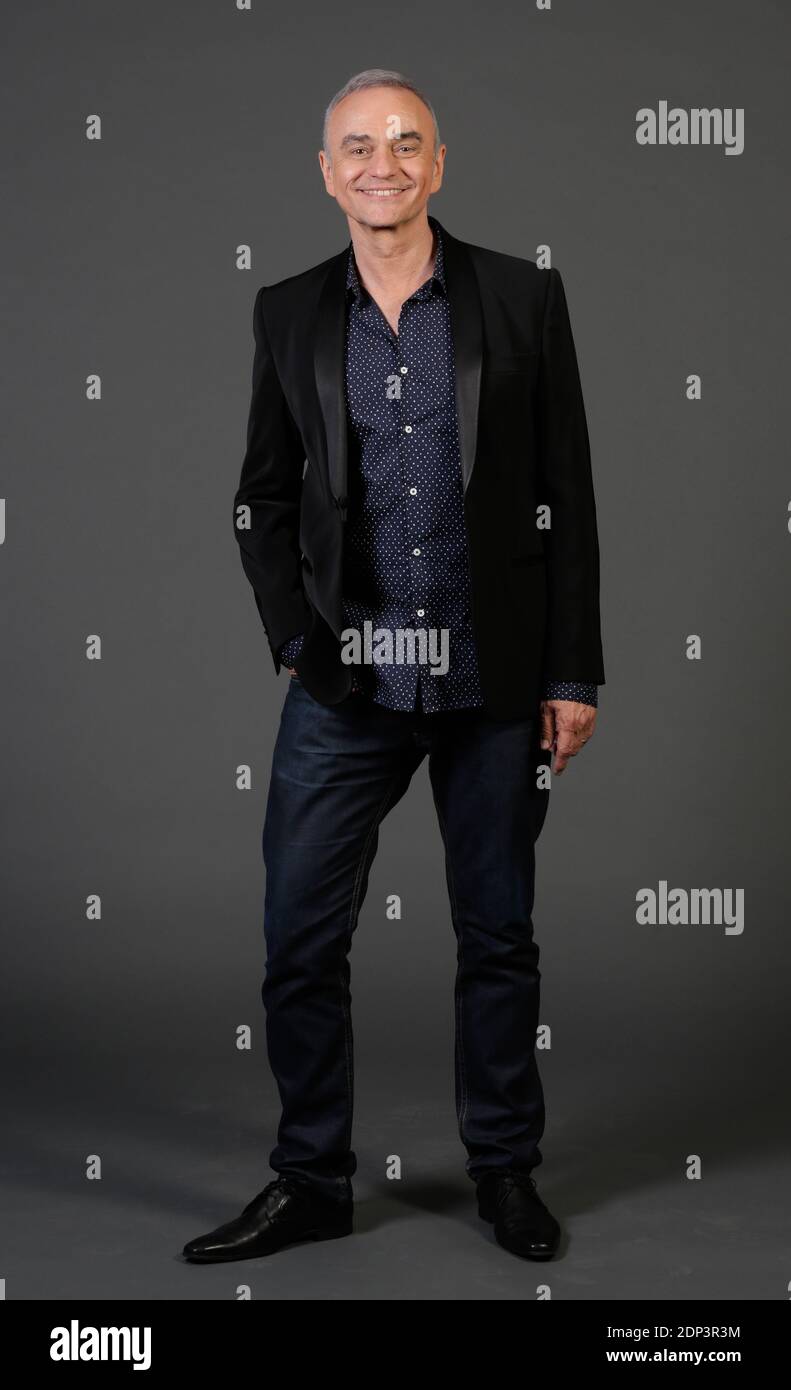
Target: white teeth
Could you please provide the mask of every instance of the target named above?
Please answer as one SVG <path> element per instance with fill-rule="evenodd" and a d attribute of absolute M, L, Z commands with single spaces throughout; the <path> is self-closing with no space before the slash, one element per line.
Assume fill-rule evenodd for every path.
<path fill-rule="evenodd" d="M 405 190 L 401 189 L 384 189 L 380 190 L 374 189 L 362 189 L 357 191 L 359 191 L 369 196 L 382 197 L 387 197 L 394 196 Z"/>

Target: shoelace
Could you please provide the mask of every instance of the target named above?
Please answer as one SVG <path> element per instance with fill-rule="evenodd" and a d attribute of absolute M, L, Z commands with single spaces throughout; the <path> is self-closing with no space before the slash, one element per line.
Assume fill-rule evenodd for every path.
<path fill-rule="evenodd" d="M 510 1187 L 518 1187 L 536 1194 L 537 1183 L 528 1173 L 509 1171 L 504 1172 L 503 1177 L 506 1181 L 505 1189 L 501 1196 L 501 1200 L 504 1200 Z"/>
<path fill-rule="evenodd" d="M 286 1192 L 294 1193 L 298 1188 L 298 1184 L 296 1180 L 286 1175 L 274 1179 L 267 1183 L 263 1189 L 258 1193 L 244 1209 L 245 1212 L 250 1210 L 272 1191 L 279 1190 Z"/>

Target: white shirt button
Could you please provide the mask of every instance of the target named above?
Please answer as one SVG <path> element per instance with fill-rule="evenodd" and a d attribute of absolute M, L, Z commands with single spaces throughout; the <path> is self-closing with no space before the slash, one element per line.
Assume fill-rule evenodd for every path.
<path fill-rule="evenodd" d="M 413 487 L 409 488 L 410 495 L 414 496 L 417 495 L 417 488 Z"/>
<path fill-rule="evenodd" d="M 413 555 L 418 556 L 422 553 L 421 552 L 420 548 L 417 548 L 417 547 L 413 549 Z"/>
<path fill-rule="evenodd" d="M 408 371 L 408 367 L 406 366 L 402 366 L 401 365 L 400 370 L 402 374 L 406 374 Z"/>
<path fill-rule="evenodd" d="M 416 610 L 417 616 L 421 617 L 424 616 L 425 610 L 422 608 L 420 608 Z"/>
<path fill-rule="evenodd" d="M 407 434 L 411 434 L 412 432 L 412 426 L 407 424 L 404 428 Z"/>

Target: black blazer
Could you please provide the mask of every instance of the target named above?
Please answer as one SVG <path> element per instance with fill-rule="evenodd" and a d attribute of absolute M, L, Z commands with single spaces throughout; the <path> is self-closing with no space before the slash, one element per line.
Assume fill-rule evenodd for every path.
<path fill-rule="evenodd" d="M 518 718 L 536 711 L 543 679 L 604 684 L 599 607 L 599 554 L 587 426 L 572 334 L 560 272 L 457 240 L 441 227 L 453 335 L 466 528 L 469 546 L 473 625 L 486 710 L 496 719 Z M 341 661 L 343 547 L 348 479 L 344 369 L 347 249 L 301 274 L 257 290 L 253 316 L 255 347 L 246 451 L 234 503 L 234 531 L 278 673 L 280 645 L 301 631 L 306 637 L 295 667 L 307 691 L 320 703 L 335 704 L 350 694 L 352 668 Z M 550 529 L 537 529 L 537 507 L 549 507 Z"/>

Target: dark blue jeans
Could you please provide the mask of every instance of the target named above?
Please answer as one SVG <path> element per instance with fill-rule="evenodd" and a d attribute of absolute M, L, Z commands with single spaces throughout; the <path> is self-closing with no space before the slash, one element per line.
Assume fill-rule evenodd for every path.
<path fill-rule="evenodd" d="M 465 1170 L 474 1181 L 492 1167 L 528 1172 L 542 1161 L 538 1145 L 544 1129 L 544 1100 L 535 1054 L 539 1009 L 538 947 L 533 939 L 534 845 L 546 815 L 548 791 L 536 788 L 537 765 L 549 757 L 540 751 L 537 717 L 500 723 L 478 709 L 435 713 L 391 711 L 356 693 L 334 707 L 318 703 L 293 676 L 286 695 L 274 752 L 264 831 L 266 972 L 262 988 L 269 1060 L 281 1095 L 282 1114 L 270 1162 L 274 1171 L 315 1181 L 328 1195 L 348 1196 L 357 1163 L 352 1147 L 353 1065 L 349 953 L 383 818 L 405 793 L 415 770 L 428 754 L 430 780 L 443 841 L 452 921 L 457 940 L 455 1094 L 459 1133 L 468 1155 Z"/>

